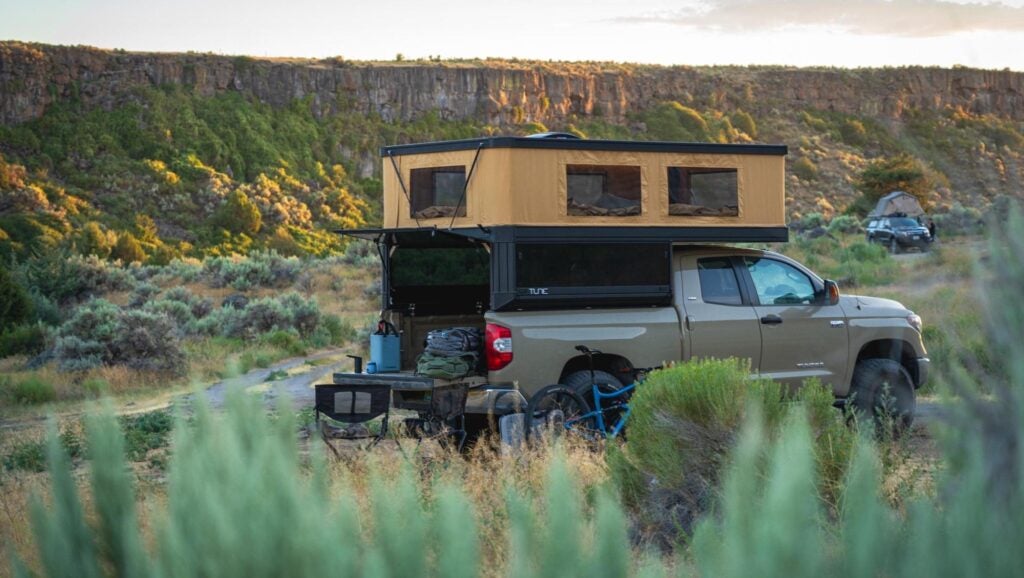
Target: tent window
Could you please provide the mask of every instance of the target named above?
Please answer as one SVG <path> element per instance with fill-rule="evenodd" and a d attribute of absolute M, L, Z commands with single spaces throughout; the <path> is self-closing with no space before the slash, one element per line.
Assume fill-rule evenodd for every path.
<path fill-rule="evenodd" d="M 669 214 L 677 216 L 738 216 L 738 170 L 731 168 L 704 168 L 668 167 L 668 178 Z"/>
<path fill-rule="evenodd" d="M 466 180 L 466 166 L 447 166 L 430 168 L 412 169 L 410 177 L 411 199 L 411 216 L 423 219 L 458 216 L 462 217 L 466 216 L 466 199 L 460 203 Z"/>
<path fill-rule="evenodd" d="M 567 165 L 567 216 L 628 216 L 641 214 L 641 170 L 639 166 L 572 165 Z"/>

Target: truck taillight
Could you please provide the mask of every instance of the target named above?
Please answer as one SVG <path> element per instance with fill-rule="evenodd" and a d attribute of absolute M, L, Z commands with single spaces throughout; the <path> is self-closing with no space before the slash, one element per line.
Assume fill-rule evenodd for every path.
<path fill-rule="evenodd" d="M 512 339 L 512 334 L 510 328 L 495 324 L 487 324 L 485 332 L 485 351 L 488 370 L 492 371 L 499 370 L 507 366 L 513 360 Z"/>

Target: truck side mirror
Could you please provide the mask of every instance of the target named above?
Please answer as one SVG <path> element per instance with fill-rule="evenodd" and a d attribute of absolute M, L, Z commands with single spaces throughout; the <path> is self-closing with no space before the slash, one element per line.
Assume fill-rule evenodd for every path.
<path fill-rule="evenodd" d="M 829 280 L 825 280 L 824 285 L 824 302 L 829 305 L 836 305 L 839 303 L 840 295 L 838 285 L 835 281 Z"/>

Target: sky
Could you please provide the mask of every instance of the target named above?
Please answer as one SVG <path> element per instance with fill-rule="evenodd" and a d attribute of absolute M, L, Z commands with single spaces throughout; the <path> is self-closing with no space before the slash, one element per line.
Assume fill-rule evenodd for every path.
<path fill-rule="evenodd" d="M 676 65 L 753 64 L 848 67 L 918 65 L 963 66 L 1024 71 L 1024 0 L 675 0 L 520 0 L 514 3 L 473 0 L 433 1 L 409 0 L 0 0 L 0 39 L 161 52 L 193 51 L 257 56 L 340 57 L 352 60 L 394 60 L 399 53 L 408 59 L 438 56 L 445 58 L 497 57 L 548 60 L 592 60 Z"/>

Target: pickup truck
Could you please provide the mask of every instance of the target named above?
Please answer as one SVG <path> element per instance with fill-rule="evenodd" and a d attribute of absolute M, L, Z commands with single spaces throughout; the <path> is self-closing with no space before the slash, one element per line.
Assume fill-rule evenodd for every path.
<path fill-rule="evenodd" d="M 432 380 L 414 375 L 415 359 L 429 330 L 445 327 L 474 325 L 484 330 L 485 372 L 471 378 L 467 417 L 479 427 L 494 423 L 494 416 L 524 408 L 531 395 L 548 384 L 559 383 L 588 392 L 591 386 L 588 362 L 575 348 L 580 343 L 604 352 L 595 358 L 596 380 L 613 388 L 630 384 L 642 370 L 689 359 L 735 357 L 749 360 L 752 371 L 796 388 L 812 377 L 833 388 L 839 406 L 849 401 L 858 409 L 878 416 L 883 409 L 909 425 L 915 410 L 915 392 L 928 378 L 929 360 L 921 337 L 921 318 L 895 300 L 839 294 L 838 287 L 788 257 L 771 251 L 709 245 L 671 244 L 666 251 L 671 270 L 664 272 L 665 300 L 652 304 L 560 306 L 558 300 L 540 307 L 488 311 L 486 285 L 475 293 L 467 285 L 460 290 L 450 286 L 430 292 L 431 280 L 418 271 L 414 291 L 402 287 L 403 267 L 419 261 L 394 255 L 384 273 L 391 279 L 384 315 L 401 329 L 402 372 L 373 376 L 374 381 L 392 384 L 396 407 L 417 408 L 417 399 L 428 394 Z M 533 263 L 533 268 L 552 278 L 572 269 L 573 263 L 561 262 Z M 643 275 L 643 262 L 617 262 L 626 275 Z M 460 275 L 470 276 L 475 265 L 459 262 Z M 530 288 L 523 294 L 548 293 L 547 287 Z M 448 309 L 436 306 L 447 298 Z M 408 303 L 413 293 L 420 304 Z M 335 379 L 353 378 L 339 373 Z"/>

